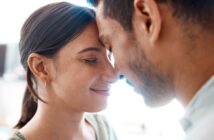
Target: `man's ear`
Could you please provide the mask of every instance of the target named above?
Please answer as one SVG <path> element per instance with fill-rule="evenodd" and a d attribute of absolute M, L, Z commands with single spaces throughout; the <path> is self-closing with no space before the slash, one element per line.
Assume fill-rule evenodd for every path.
<path fill-rule="evenodd" d="M 160 34 L 161 28 L 161 23 L 162 23 L 160 15 L 160 11 L 159 11 L 157 3 L 156 4 L 155 0 L 134 0 L 134 17 L 139 23 L 136 25 L 138 26 L 137 28 L 142 32 L 146 33 L 144 34 L 150 38 L 150 41 L 155 42 L 158 38 Z"/>
<path fill-rule="evenodd" d="M 48 82 L 50 79 L 50 74 L 48 70 L 48 68 L 47 61 L 48 61 L 46 57 L 43 56 L 36 53 L 31 53 L 28 58 L 28 64 L 29 68 L 34 76 L 35 76 L 35 78 L 42 81 L 43 82 Z"/>

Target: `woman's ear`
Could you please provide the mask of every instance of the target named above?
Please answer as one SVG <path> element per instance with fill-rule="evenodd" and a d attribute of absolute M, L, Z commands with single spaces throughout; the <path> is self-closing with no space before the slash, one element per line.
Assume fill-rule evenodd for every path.
<path fill-rule="evenodd" d="M 49 72 L 47 62 L 49 60 L 45 57 L 36 53 L 31 53 L 28 58 L 28 66 L 32 73 L 35 77 L 37 79 L 42 81 L 43 82 L 48 82 L 50 79 L 50 74 Z"/>
<path fill-rule="evenodd" d="M 146 37 L 147 37 L 151 40 L 149 41 L 155 42 L 158 38 L 160 34 L 161 28 L 161 22 L 162 24 L 159 8 L 158 10 L 158 6 L 155 0 L 134 0 L 134 21 L 132 22 L 139 22 L 136 24 L 134 24 L 138 27 L 134 27 L 144 33 Z"/>

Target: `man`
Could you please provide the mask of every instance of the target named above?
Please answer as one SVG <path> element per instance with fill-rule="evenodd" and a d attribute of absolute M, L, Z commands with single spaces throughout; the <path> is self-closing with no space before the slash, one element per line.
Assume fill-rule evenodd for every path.
<path fill-rule="evenodd" d="M 97 7 L 97 22 L 100 33 L 100 39 L 107 48 L 111 49 L 114 55 L 117 66 L 122 74 L 123 74 L 134 84 L 137 89 L 144 97 L 146 103 L 150 106 L 157 106 L 164 105 L 176 97 L 186 108 L 186 114 L 182 122 L 184 129 L 187 133 L 186 139 L 191 140 L 210 140 L 214 138 L 214 133 L 212 133 L 214 120 L 214 61 L 214 0 L 87 0 Z"/>

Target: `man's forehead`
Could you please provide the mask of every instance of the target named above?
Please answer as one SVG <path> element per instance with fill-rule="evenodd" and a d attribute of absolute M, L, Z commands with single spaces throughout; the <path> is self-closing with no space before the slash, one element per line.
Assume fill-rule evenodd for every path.
<path fill-rule="evenodd" d="M 109 23 L 108 19 L 105 18 L 103 14 L 103 9 L 101 4 L 99 4 L 98 8 L 97 6 L 96 15 L 96 19 L 99 31 L 100 38 L 102 36 L 103 39 L 104 37 L 105 33 L 106 35 L 106 30 L 108 30 L 109 26 L 108 21 Z"/>
<path fill-rule="evenodd" d="M 98 16 L 102 18 L 104 18 L 104 13 L 103 2 L 100 2 L 97 7 L 96 10 L 96 16 Z"/>
<path fill-rule="evenodd" d="M 115 32 L 117 28 L 117 26 L 115 25 L 117 25 L 115 20 L 110 17 L 106 16 L 108 17 L 104 16 L 103 1 L 101 1 L 97 7 L 96 12 L 96 19 L 99 31 L 99 35 L 101 40 L 104 41 L 101 39 L 105 39 L 109 36 L 115 33 Z"/>
<path fill-rule="evenodd" d="M 97 22 L 99 33 L 99 37 L 101 41 L 103 41 L 110 35 L 114 32 L 114 31 L 110 22 L 110 21 L 107 20 L 109 19 L 98 19 Z"/>
<path fill-rule="evenodd" d="M 101 42 L 105 42 L 105 40 L 108 35 L 106 31 L 102 29 L 106 29 L 104 28 L 100 28 L 99 31 L 99 39 Z"/>

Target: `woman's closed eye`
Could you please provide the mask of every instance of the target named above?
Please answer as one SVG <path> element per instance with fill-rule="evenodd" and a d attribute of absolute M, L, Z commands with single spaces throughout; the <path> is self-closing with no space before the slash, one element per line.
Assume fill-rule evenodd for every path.
<path fill-rule="evenodd" d="M 87 58 L 89 59 L 84 59 L 85 63 L 89 64 L 93 64 L 92 65 L 97 63 L 97 58 Z"/>

